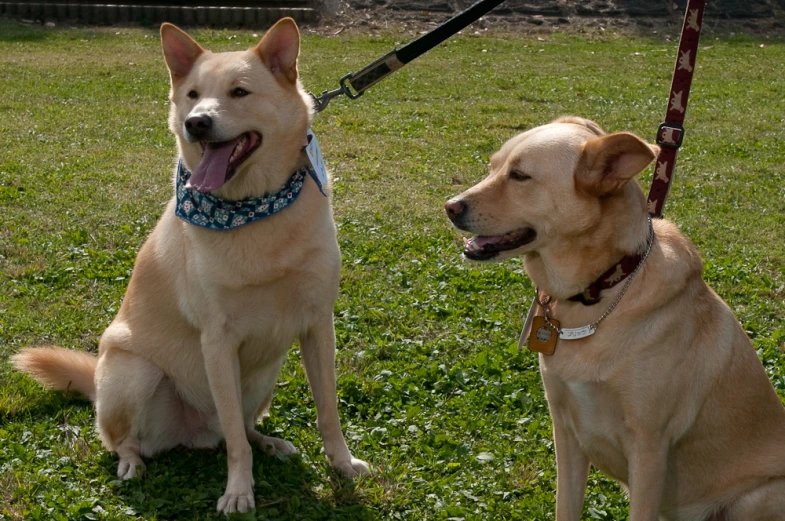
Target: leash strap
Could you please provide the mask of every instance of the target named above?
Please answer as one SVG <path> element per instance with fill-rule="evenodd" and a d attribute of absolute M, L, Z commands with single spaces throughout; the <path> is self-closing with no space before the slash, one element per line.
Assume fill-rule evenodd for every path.
<path fill-rule="evenodd" d="M 682 29 L 665 120 L 657 130 L 656 143 L 662 148 L 657 158 L 655 170 L 648 198 L 648 211 L 653 218 L 661 218 L 663 209 L 671 184 L 678 150 L 682 143 L 685 131 L 683 126 L 696 59 L 705 5 L 705 0 L 689 0 Z"/>
<path fill-rule="evenodd" d="M 436 28 L 400 49 L 395 49 L 357 72 L 345 75 L 339 80 L 340 87 L 331 91 L 323 91 L 320 96 L 311 95 L 314 100 L 314 107 L 317 112 L 324 110 L 332 98 L 343 94 L 352 99 L 358 98 L 369 88 L 405 65 L 451 37 L 501 4 L 505 0 L 479 0 L 468 8 L 454 16 Z"/>

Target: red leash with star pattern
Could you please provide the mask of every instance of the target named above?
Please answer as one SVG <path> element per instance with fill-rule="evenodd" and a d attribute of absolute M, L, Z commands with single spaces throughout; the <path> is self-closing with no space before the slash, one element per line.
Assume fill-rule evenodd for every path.
<path fill-rule="evenodd" d="M 684 136 L 683 126 L 696 59 L 705 5 L 705 0 L 689 0 L 687 7 L 680 40 L 665 120 L 658 128 L 656 140 L 661 149 L 656 161 L 656 165 L 648 198 L 648 211 L 653 218 L 661 218 L 663 209 L 671 184 L 678 150 L 682 143 Z"/>
<path fill-rule="evenodd" d="M 699 41 L 705 5 L 705 0 L 689 0 L 683 24 L 665 120 L 658 128 L 656 140 L 661 149 L 656 161 L 656 165 L 648 198 L 648 210 L 652 218 L 661 218 L 664 204 L 670 188 L 678 150 L 682 143 L 684 132 L 683 126 Z M 624 256 L 620 261 L 605 272 L 581 293 L 574 296 L 568 300 L 581 302 L 585 305 L 592 305 L 599 302 L 601 292 L 614 286 L 626 278 L 641 261 L 641 253 Z"/>

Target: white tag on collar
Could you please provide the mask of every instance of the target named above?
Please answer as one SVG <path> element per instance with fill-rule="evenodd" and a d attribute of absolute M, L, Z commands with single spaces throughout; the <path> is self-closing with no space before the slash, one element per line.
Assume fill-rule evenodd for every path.
<path fill-rule="evenodd" d="M 588 325 L 575 328 L 562 328 L 559 333 L 559 338 L 567 340 L 571 340 L 580 339 L 593 335 L 596 329 L 593 325 Z"/>
<path fill-rule="evenodd" d="M 324 192 L 322 188 L 328 186 L 328 178 L 326 169 L 322 155 L 316 138 L 313 132 L 308 128 L 307 135 L 307 139 L 308 143 L 305 149 L 307 155 L 310 161 L 312 167 L 316 174 L 319 184 L 320 191 Z"/>
<path fill-rule="evenodd" d="M 522 351 L 529 339 L 530 334 L 532 328 L 533 320 L 536 314 L 537 303 L 535 297 L 532 302 L 524 323 L 519 340 L 518 348 L 520 353 Z"/>

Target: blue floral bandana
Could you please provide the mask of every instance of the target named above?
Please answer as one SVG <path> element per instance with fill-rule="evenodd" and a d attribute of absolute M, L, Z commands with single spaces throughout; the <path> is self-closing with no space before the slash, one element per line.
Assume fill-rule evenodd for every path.
<path fill-rule="evenodd" d="M 302 190 L 306 176 L 312 176 L 321 193 L 326 196 L 315 171 L 309 166 L 301 168 L 293 174 L 279 191 L 259 197 L 237 201 L 224 200 L 210 194 L 191 189 L 186 189 L 185 186 L 191 175 L 184 167 L 181 159 L 178 164 L 176 183 L 176 216 L 191 224 L 216 231 L 224 231 L 234 229 L 269 217 L 293 204 Z"/>

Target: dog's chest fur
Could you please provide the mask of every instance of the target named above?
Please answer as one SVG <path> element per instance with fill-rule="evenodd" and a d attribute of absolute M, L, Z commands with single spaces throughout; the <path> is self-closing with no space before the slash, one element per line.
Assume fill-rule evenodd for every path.
<path fill-rule="evenodd" d="M 620 400 L 614 388 L 609 385 L 607 376 L 589 356 L 594 338 L 571 342 L 561 339 L 554 356 L 540 356 L 540 368 L 546 395 L 554 423 L 569 431 L 578 442 L 583 453 L 598 467 L 620 479 L 627 476 L 626 457 L 623 450 L 624 433 L 619 432 L 624 423 Z"/>
<path fill-rule="evenodd" d="M 627 482 L 628 468 L 628 460 L 625 452 L 624 441 L 630 434 L 625 432 L 625 420 L 619 398 L 605 383 L 585 382 L 553 382 L 551 387 L 559 386 L 558 397 L 559 407 L 551 407 L 552 414 L 559 416 L 558 421 L 566 428 L 570 430 L 578 441 L 583 452 L 596 467 L 623 482 Z M 548 399 L 556 393 L 551 392 Z"/>
<path fill-rule="evenodd" d="M 246 230 L 253 239 L 236 240 L 229 236 L 212 237 L 209 243 L 200 243 L 194 250 L 194 263 L 196 268 L 187 282 L 187 298 L 180 304 L 186 315 L 199 329 L 213 326 L 212 321 L 218 320 L 246 343 L 267 343 L 266 356 L 277 356 L 279 349 L 273 349 L 277 343 L 285 351 L 296 337 L 307 331 L 317 317 L 331 314 L 339 283 L 340 269 L 340 255 L 329 215 L 327 219 L 309 223 L 298 223 L 296 228 L 277 233 L 265 234 L 263 230 Z M 216 233 L 202 230 L 193 230 L 201 235 Z"/>
<path fill-rule="evenodd" d="M 258 379 L 260 372 L 271 373 L 264 379 L 274 380 L 284 356 L 295 340 L 317 325 L 331 324 L 333 306 L 338 292 L 340 272 L 340 255 L 328 201 L 311 185 L 294 206 L 269 220 L 252 224 L 230 233 L 199 229 L 186 224 L 175 217 L 171 203 L 140 255 L 134 272 L 140 278 L 156 281 L 147 283 L 156 292 L 142 303 L 130 298 L 118 319 L 128 322 L 132 330 L 139 330 L 145 316 L 155 315 L 168 325 L 157 333 L 148 329 L 144 336 L 149 337 L 150 357 L 163 365 L 172 365 L 158 359 L 169 355 L 155 347 L 170 337 L 182 339 L 182 348 L 191 352 L 168 372 L 177 382 L 187 382 L 189 401 L 195 404 L 210 402 L 210 396 L 206 381 L 191 375 L 205 373 L 199 347 L 205 332 L 218 332 L 218 337 L 231 337 L 237 346 L 242 381 Z"/>

